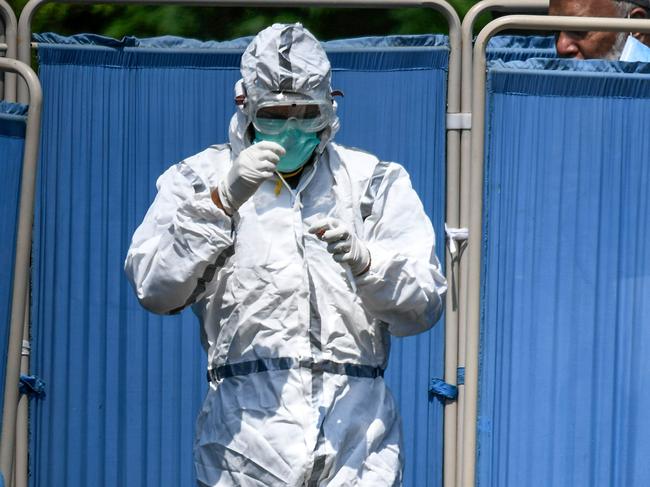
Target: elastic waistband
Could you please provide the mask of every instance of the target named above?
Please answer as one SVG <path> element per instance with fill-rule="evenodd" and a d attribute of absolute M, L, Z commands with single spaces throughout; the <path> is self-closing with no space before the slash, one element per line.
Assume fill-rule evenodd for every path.
<path fill-rule="evenodd" d="M 372 378 L 383 377 L 384 371 L 382 368 L 366 365 L 347 363 L 341 363 L 328 360 L 315 361 L 312 359 L 298 359 L 286 357 L 262 359 L 221 365 L 207 370 L 207 379 L 209 383 L 231 377 L 248 375 L 254 373 L 285 370 L 300 368 L 306 368 L 315 373 L 319 372 L 363 378 Z"/>

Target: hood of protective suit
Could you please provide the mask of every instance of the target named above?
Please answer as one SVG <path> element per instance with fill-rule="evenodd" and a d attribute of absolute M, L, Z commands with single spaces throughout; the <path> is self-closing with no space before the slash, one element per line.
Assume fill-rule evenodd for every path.
<path fill-rule="evenodd" d="M 315 100 L 333 103 L 331 92 L 331 66 L 326 54 L 319 41 L 299 23 L 293 24 L 275 24 L 261 31 L 251 42 L 242 55 L 241 64 L 242 79 L 238 81 L 235 87 L 235 96 L 246 100 L 238 108 L 230 123 L 229 134 L 234 156 L 252 143 L 248 130 L 252 120 L 250 109 L 260 98 L 269 93 L 283 92 L 300 94 Z M 322 152 L 325 146 L 333 137 L 339 126 L 339 118 L 335 116 L 326 128 L 319 133 L 320 143 L 316 152 Z"/>

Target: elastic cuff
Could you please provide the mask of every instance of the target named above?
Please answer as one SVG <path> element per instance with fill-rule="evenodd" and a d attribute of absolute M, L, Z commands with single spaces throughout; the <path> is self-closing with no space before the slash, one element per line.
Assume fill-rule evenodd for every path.
<path fill-rule="evenodd" d="M 228 216 L 232 216 L 235 213 L 236 209 L 232 203 L 229 197 L 227 189 L 225 188 L 225 184 L 223 180 L 218 183 L 217 190 L 220 201 L 224 211 Z"/>
<path fill-rule="evenodd" d="M 368 263 L 362 271 L 354 275 L 355 278 L 360 277 L 361 277 L 369 271 L 372 263 L 372 257 L 369 251 L 368 252 Z"/>
<path fill-rule="evenodd" d="M 391 254 L 386 252 L 380 246 L 369 243 L 367 247 L 369 254 L 369 264 L 366 271 L 355 277 L 357 284 L 364 286 L 381 281 L 383 278 L 383 268 L 385 265 L 387 260 Z"/>

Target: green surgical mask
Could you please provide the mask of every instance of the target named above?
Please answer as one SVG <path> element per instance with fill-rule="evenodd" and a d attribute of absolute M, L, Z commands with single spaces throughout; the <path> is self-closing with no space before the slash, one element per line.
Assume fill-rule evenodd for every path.
<path fill-rule="evenodd" d="M 278 143 L 286 150 L 286 154 L 281 157 L 277 167 L 277 171 L 283 173 L 288 173 L 296 171 L 307 162 L 320 142 L 319 138 L 315 132 L 304 132 L 296 128 L 289 126 L 290 127 L 276 135 L 260 133 L 256 129 L 254 142 L 266 141 L 270 141 Z M 284 124 L 286 121 L 278 121 Z"/>

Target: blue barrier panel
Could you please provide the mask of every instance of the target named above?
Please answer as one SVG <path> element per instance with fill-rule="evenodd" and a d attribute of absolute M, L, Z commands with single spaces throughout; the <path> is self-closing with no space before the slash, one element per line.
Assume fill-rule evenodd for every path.
<path fill-rule="evenodd" d="M 650 65 L 597 61 L 531 60 L 492 64 L 489 69 L 482 284 L 478 482 L 481 486 L 580 486 L 601 487 L 650 485 L 650 373 L 650 246 L 646 245 L 650 234 L 650 137 Z"/>
<path fill-rule="evenodd" d="M 546 58 L 557 57 L 555 46 L 555 36 L 534 36 L 512 35 L 493 36 L 488 42 L 486 54 L 488 60 L 499 60 L 506 61 L 523 60 L 531 58 Z"/>
<path fill-rule="evenodd" d="M 23 105 L 0 101 L 0 169 L 2 173 L 0 180 L 0 411 L 2 411 L 4 396 L 4 388 L 11 312 L 12 290 L 20 188 L 27 107 Z M 2 420 L 0 416 L 0 429 L 2 425 Z"/>
<path fill-rule="evenodd" d="M 34 255 L 34 371 L 48 383 L 48 398 L 34 405 L 31 465 L 33 485 L 100 486 L 130 485 L 191 486 L 194 477 L 191 456 L 194 422 L 206 388 L 198 321 L 189 311 L 175 317 L 158 317 L 144 311 L 137 302 L 121 269 L 131 236 L 155 195 L 155 180 L 167 166 L 214 143 L 227 141 L 227 125 L 234 110 L 233 94 L 243 42 L 202 44 L 176 38 L 107 40 L 96 36 L 64 37 L 49 35 L 39 37 L 40 76 L 44 91 L 43 148 Z M 445 132 L 447 40 L 438 36 L 413 36 L 326 43 L 334 69 L 334 87 L 346 93 L 338 101 L 342 127 L 336 140 L 405 164 L 438 232 L 438 254 L 444 257 Z M 428 397 L 429 379 L 443 375 L 443 324 L 424 335 L 394 341 L 388 378 L 403 413 L 405 433 L 406 481 L 407 486 L 440 486 L 442 467 L 442 404 Z"/>

